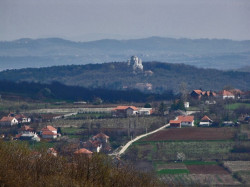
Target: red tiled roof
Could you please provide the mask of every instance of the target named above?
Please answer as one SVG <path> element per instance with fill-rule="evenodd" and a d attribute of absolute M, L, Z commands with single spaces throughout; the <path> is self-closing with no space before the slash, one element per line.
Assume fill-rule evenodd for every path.
<path fill-rule="evenodd" d="M 53 131 L 57 131 L 57 129 L 49 125 L 44 128 L 40 130 L 43 131 L 48 131 L 46 130 Z"/>
<path fill-rule="evenodd" d="M 132 108 L 134 110 L 138 110 L 138 108 L 134 106 L 118 106 L 113 110 L 127 110 L 125 109 Z"/>
<path fill-rule="evenodd" d="M 47 130 L 48 131 L 42 131 L 42 135 L 56 135 L 58 134 L 51 131 Z"/>
<path fill-rule="evenodd" d="M 178 116 L 178 120 L 180 120 L 182 122 L 192 122 L 194 120 L 194 116 Z"/>
<path fill-rule="evenodd" d="M 101 132 L 101 133 L 98 134 L 93 137 L 94 139 L 97 138 L 108 138 L 110 137 L 105 134 Z"/>
<path fill-rule="evenodd" d="M 232 93 L 226 90 L 223 90 L 222 95 L 225 96 L 234 96 Z"/>
<path fill-rule="evenodd" d="M 15 115 L 15 118 L 19 119 L 22 118 L 28 118 L 22 114 L 17 114 L 19 115 Z"/>
<path fill-rule="evenodd" d="M 57 151 L 53 148 L 49 148 L 48 151 L 50 153 L 57 153 Z"/>
<path fill-rule="evenodd" d="M 207 116 L 206 115 L 200 120 L 203 121 L 211 121 L 211 119 Z"/>
<path fill-rule="evenodd" d="M 13 117 L 2 117 L 2 119 L 0 121 L 4 122 L 9 121 L 11 121 L 15 118 Z"/>
<path fill-rule="evenodd" d="M 84 148 L 82 148 L 74 152 L 74 154 L 90 154 L 94 153 Z"/>
<path fill-rule="evenodd" d="M 180 124 L 181 122 L 181 120 L 170 120 L 170 122 L 168 123 L 173 124 Z"/>
<path fill-rule="evenodd" d="M 201 90 L 193 90 L 195 93 L 199 95 L 203 93 L 202 92 Z"/>
<path fill-rule="evenodd" d="M 25 125 L 23 126 L 22 126 L 20 130 L 25 131 L 33 131 L 33 128 L 29 127 L 31 126 Z"/>

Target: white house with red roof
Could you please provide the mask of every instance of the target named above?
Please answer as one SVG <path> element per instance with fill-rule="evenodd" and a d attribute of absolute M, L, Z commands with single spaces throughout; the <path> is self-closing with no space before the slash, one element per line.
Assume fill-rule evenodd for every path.
<path fill-rule="evenodd" d="M 47 139 L 56 139 L 58 134 L 57 133 L 57 129 L 52 126 L 46 126 L 45 128 L 41 129 L 40 133 L 42 137 L 42 138 Z"/>
<path fill-rule="evenodd" d="M 3 126 L 10 126 L 17 125 L 18 124 L 18 120 L 14 117 L 11 117 L 7 116 L 9 117 L 2 117 L 2 119 L 0 121 L 0 125 Z"/>
<path fill-rule="evenodd" d="M 189 127 L 195 126 L 194 125 L 194 116 L 179 116 L 178 115 L 177 120 L 181 121 L 181 126 L 186 127 L 184 126 Z"/>
<path fill-rule="evenodd" d="M 130 116 L 138 114 L 138 108 L 134 106 L 118 106 L 112 110 L 113 115 L 118 116 L 127 117 L 125 116 Z"/>
<path fill-rule="evenodd" d="M 19 114 L 15 115 L 15 117 L 18 121 L 20 123 L 30 123 L 31 122 L 31 118 L 28 117 L 23 114 Z"/>
<path fill-rule="evenodd" d="M 210 126 L 213 122 L 209 117 L 205 115 L 201 120 L 199 124 L 199 126 Z"/>
<path fill-rule="evenodd" d="M 231 92 L 226 90 L 223 90 L 221 94 L 222 94 L 222 98 L 225 99 L 235 99 L 235 95 Z"/>

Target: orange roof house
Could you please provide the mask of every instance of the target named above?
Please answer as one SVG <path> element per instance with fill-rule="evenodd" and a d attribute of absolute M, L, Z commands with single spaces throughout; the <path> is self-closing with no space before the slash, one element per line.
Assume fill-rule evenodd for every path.
<path fill-rule="evenodd" d="M 2 118 L 0 121 L 0 125 L 5 126 L 12 126 L 18 124 L 18 120 L 14 117 L 5 117 L 7 116 L 3 117 Z"/>
<path fill-rule="evenodd" d="M 57 129 L 51 126 L 46 126 L 45 128 L 41 129 L 40 134 L 41 132 L 42 138 L 49 139 L 53 139 L 57 138 Z"/>
<path fill-rule="evenodd" d="M 197 90 L 193 90 L 190 95 L 194 98 L 199 99 L 201 99 L 203 97 L 215 97 L 217 94 L 215 92 L 211 91 L 207 91 Z"/>
<path fill-rule="evenodd" d="M 178 120 L 182 121 L 181 122 L 181 126 L 191 126 L 189 127 L 194 126 L 194 116 L 178 116 L 177 119 Z"/>
<path fill-rule="evenodd" d="M 213 122 L 209 117 L 205 115 L 201 120 L 199 124 L 199 126 L 210 126 Z"/>
<path fill-rule="evenodd" d="M 233 93 L 229 91 L 225 90 L 224 89 L 221 93 L 223 99 L 235 99 L 235 97 Z"/>

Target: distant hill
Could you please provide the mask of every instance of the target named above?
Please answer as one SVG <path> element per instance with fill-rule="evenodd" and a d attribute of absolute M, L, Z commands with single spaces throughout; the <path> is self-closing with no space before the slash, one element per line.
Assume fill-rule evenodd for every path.
<path fill-rule="evenodd" d="M 224 86 L 229 85 L 233 87 L 245 90 L 249 90 L 250 86 L 250 73 L 246 72 L 227 71 L 223 71 L 212 69 L 204 69 L 182 64 L 175 64 L 155 62 L 147 62 L 143 63 L 144 71 L 134 74 L 131 65 L 130 67 L 124 62 L 115 62 L 113 63 L 94 64 L 82 65 L 75 65 L 59 66 L 43 68 L 31 68 L 16 70 L 9 70 L 0 72 L 0 80 L 23 81 L 47 83 L 58 81 L 64 84 L 69 85 L 81 86 L 91 88 L 104 88 L 120 90 L 124 89 L 137 88 L 138 84 L 143 85 L 146 83 L 152 84 L 152 91 L 155 92 L 161 93 L 167 90 L 179 91 L 179 87 L 182 82 L 186 83 L 187 87 L 189 90 L 202 88 L 208 90 L 221 90 Z"/>
<path fill-rule="evenodd" d="M 196 66 L 197 67 L 223 69 L 236 69 L 249 65 L 250 55 L 250 41 L 237 41 L 217 39 L 194 39 L 179 39 L 155 37 L 149 37 L 151 38 L 127 40 L 114 40 L 108 39 L 89 42 L 74 42 L 58 38 L 32 39 L 25 38 L 13 41 L 4 41 L 0 42 L 0 70 L 33 67 L 43 67 L 59 65 L 80 64 L 99 63 L 106 62 L 125 61 L 132 55 L 137 55 L 144 61 L 158 61 L 174 63 L 182 63 Z"/>

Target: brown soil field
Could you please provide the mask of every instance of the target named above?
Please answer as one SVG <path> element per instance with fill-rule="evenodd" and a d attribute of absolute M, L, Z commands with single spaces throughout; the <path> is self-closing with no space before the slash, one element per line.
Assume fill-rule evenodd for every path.
<path fill-rule="evenodd" d="M 216 165 L 187 165 L 187 169 L 189 170 L 191 174 L 229 174 L 228 171 L 226 171 L 223 167 Z"/>
<path fill-rule="evenodd" d="M 237 129 L 231 128 L 205 128 L 193 127 L 190 127 L 186 128 L 175 128 L 165 129 L 157 132 L 149 136 L 148 136 L 144 139 L 141 141 L 158 141 L 177 140 L 224 140 L 231 139 L 234 137 L 235 131 Z"/>

